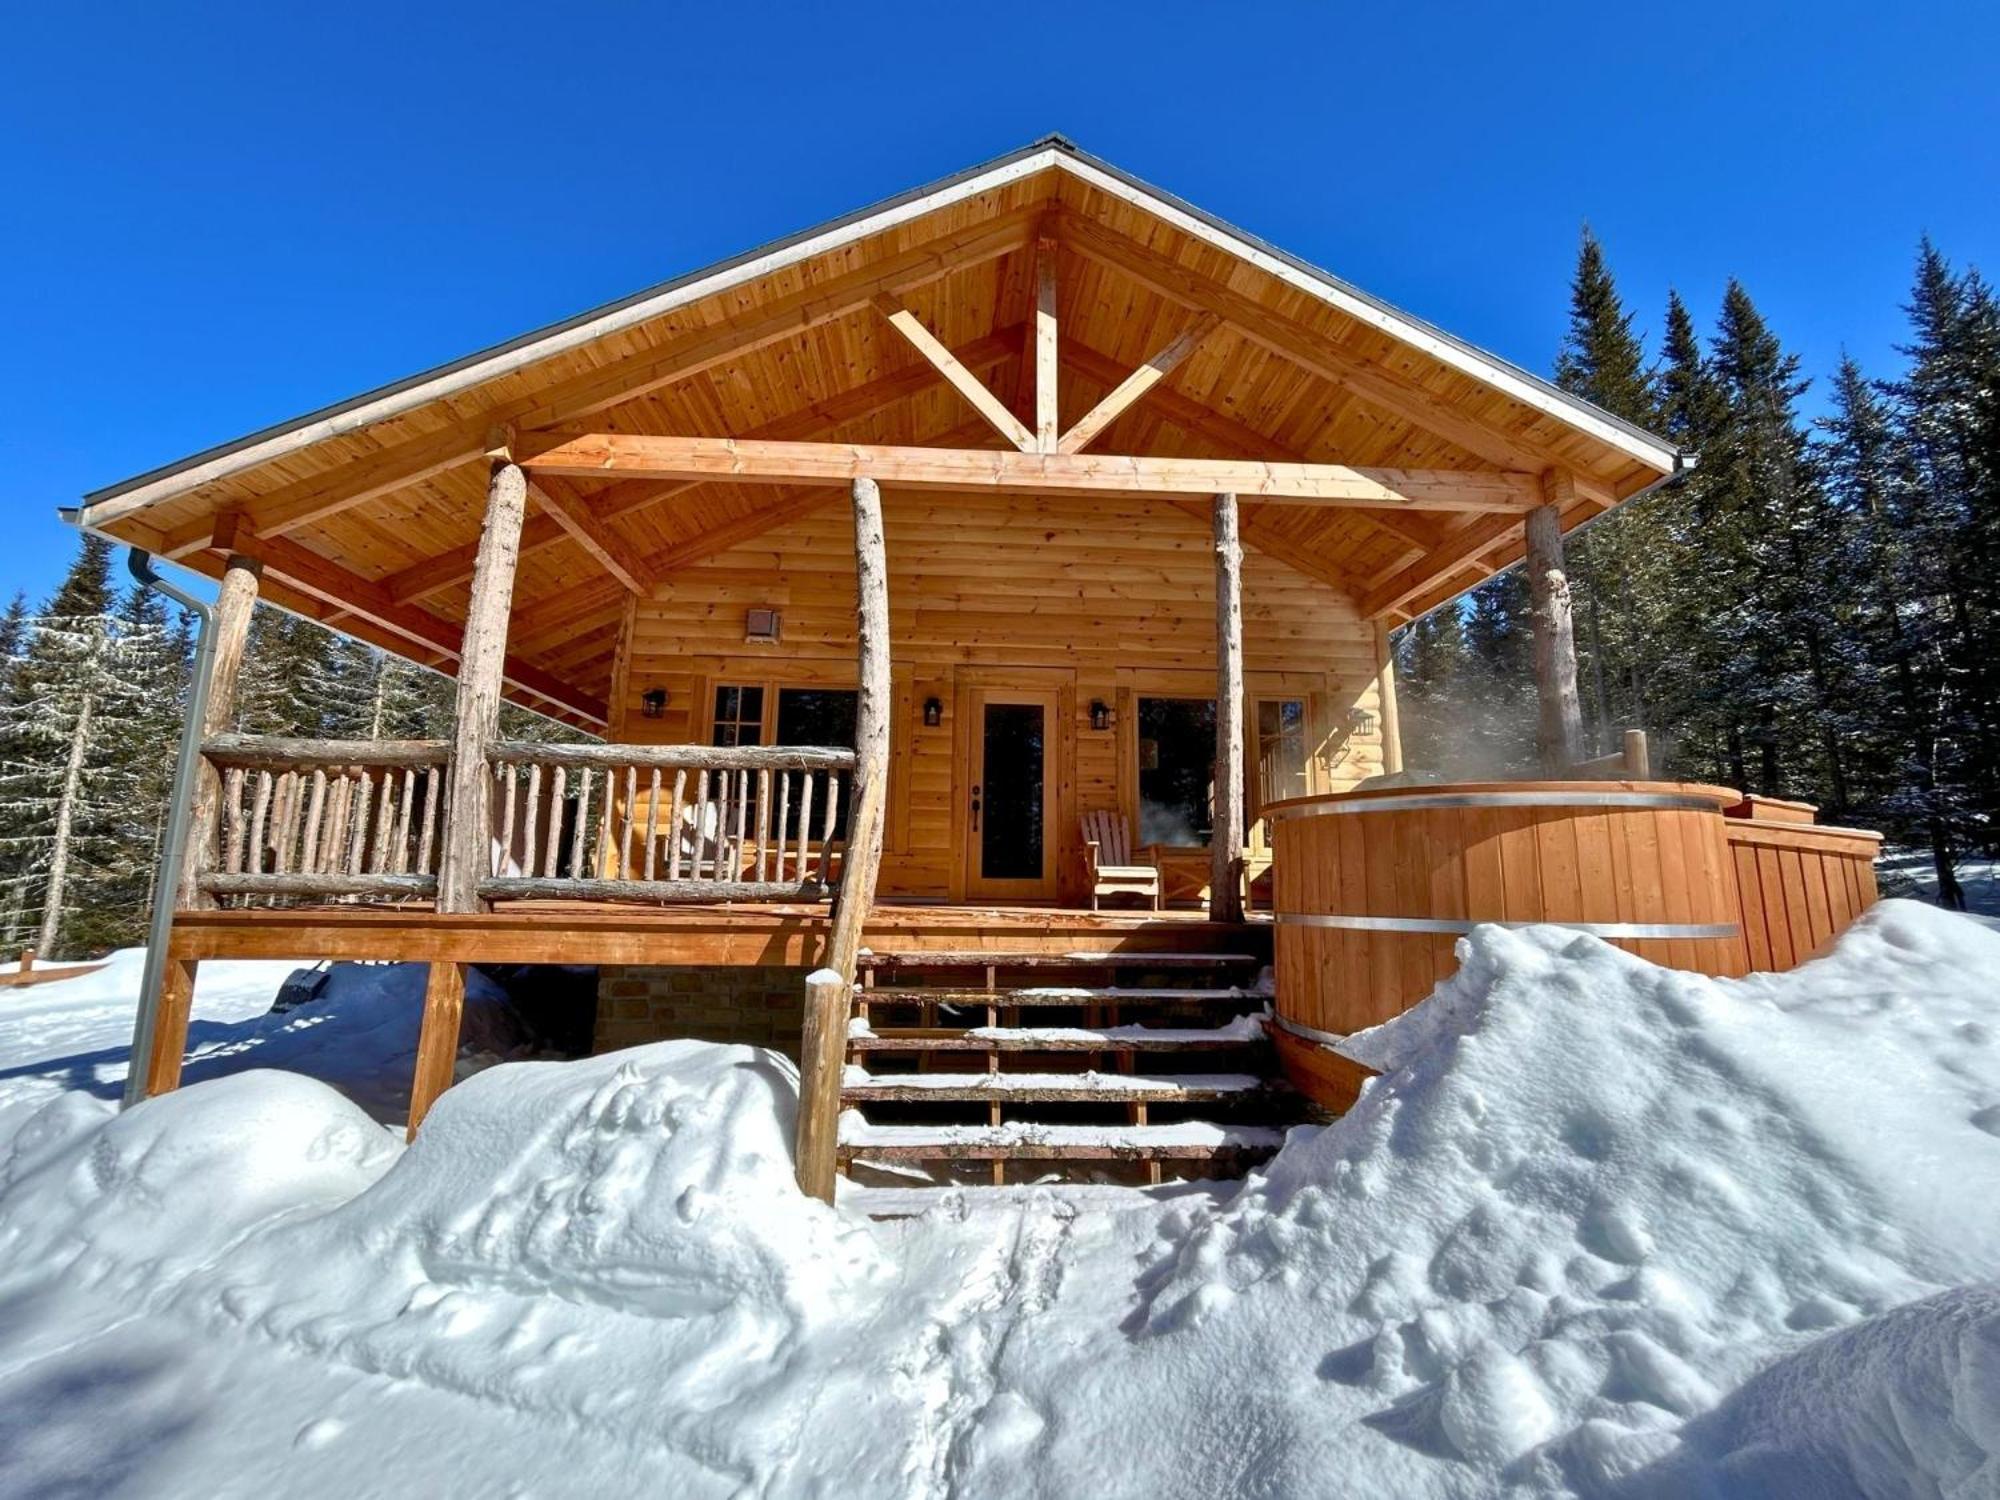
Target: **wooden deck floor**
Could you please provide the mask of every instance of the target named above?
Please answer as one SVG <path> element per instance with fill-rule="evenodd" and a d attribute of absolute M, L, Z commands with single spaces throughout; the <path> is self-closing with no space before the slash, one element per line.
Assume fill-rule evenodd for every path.
<path fill-rule="evenodd" d="M 176 959 L 317 957 L 507 963 L 812 966 L 820 960 L 828 928 L 828 909 L 822 905 L 750 904 L 653 906 L 522 900 L 479 915 L 441 915 L 427 908 L 347 905 L 276 910 L 188 911 L 176 915 L 169 950 Z M 1269 923 L 1212 924 L 1201 911 L 1083 911 L 1051 907 L 882 904 L 872 910 L 864 931 L 864 946 L 875 952 L 998 952 L 1021 953 L 1212 951 L 1269 953 Z"/>

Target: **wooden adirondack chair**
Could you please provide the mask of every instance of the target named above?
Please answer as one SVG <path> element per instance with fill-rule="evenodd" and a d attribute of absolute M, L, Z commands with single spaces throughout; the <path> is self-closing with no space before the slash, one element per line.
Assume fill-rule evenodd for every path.
<path fill-rule="evenodd" d="M 1148 898 L 1155 911 L 1161 906 L 1161 873 L 1155 865 L 1134 863 L 1129 826 L 1121 815 L 1107 811 L 1086 812 L 1080 821 L 1091 890 L 1091 909 L 1097 910 L 1104 895 L 1136 895 Z"/>

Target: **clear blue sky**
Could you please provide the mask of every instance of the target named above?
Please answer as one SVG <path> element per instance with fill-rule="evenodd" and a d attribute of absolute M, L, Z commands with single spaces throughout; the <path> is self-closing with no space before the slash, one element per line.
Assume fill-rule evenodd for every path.
<path fill-rule="evenodd" d="M 2000 7 L 1989 3 L 1562 5 L 940 4 L 755 5 L 95 5 L 16 6 L 0 66 L 0 488 L 8 519 L 0 591 L 46 592 L 74 548 L 52 511 L 83 491 L 507 337 L 984 159 L 1050 131 L 1522 364 L 1546 371 L 1559 339 L 1579 223 L 1590 221 L 1649 334 L 1672 284 L 1709 324 L 1726 277 L 1740 275 L 1780 333 L 1823 381 L 1844 344 L 1877 373 L 1890 370 L 1917 237 L 1927 229 L 1953 259 L 2000 275 Z"/>

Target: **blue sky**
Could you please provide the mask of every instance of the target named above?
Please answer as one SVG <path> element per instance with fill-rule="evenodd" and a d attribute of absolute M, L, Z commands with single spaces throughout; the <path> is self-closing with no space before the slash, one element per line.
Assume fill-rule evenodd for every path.
<path fill-rule="evenodd" d="M 1593 224 L 1643 328 L 1656 332 L 1667 287 L 1678 286 L 1707 326 L 1728 275 L 1742 277 L 1777 330 L 1823 380 L 1845 346 L 1875 372 L 1890 371 L 1917 236 L 1928 230 L 1953 259 L 2000 275 L 2000 7 L 1989 4 L 1363 5 L 514 5 L 52 5 L 16 8 L 0 65 L 0 213 L 0 488 L 11 545 L 0 556 L 0 591 L 46 592 L 74 549 L 53 508 L 94 487 L 507 337 L 995 155 L 1050 130 L 1516 362 L 1545 371 L 1558 345 L 1579 224 Z"/>

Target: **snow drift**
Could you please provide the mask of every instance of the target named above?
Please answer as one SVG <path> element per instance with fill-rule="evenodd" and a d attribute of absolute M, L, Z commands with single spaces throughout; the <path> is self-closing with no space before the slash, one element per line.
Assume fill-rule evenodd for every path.
<path fill-rule="evenodd" d="M 1831 955 L 1790 974 L 1727 983 L 1658 969 L 1595 940 L 1551 929 L 1479 929 L 1461 946 L 1462 970 L 1419 1009 L 1353 1042 L 1385 1074 L 1334 1127 L 1298 1130 L 1267 1170 L 1238 1187 L 1157 1192 L 1044 1188 L 947 1194 L 921 1218 L 889 1223 L 803 1201 L 792 1188 L 789 1145 L 796 1080 L 785 1063 L 755 1050 L 676 1042 L 578 1063 L 501 1065 L 450 1091 L 407 1152 L 330 1089 L 269 1073 L 202 1084 L 113 1120 L 101 1103 L 65 1094 L 0 1145 L 0 1303 L 81 1269 L 116 1296 L 65 1314 L 68 1346 L 106 1337 L 120 1319 L 201 1335 L 180 1349 L 281 1352 L 323 1380 L 388 1376 L 330 1493 L 390 1485 L 399 1413 L 442 1391 L 489 1468 L 511 1449 L 525 1463 L 581 1431 L 603 1446 L 602 1467 L 565 1471 L 579 1492 L 610 1485 L 634 1463 L 665 1463 L 685 1493 L 1062 1495 L 1627 1494 L 2000 1494 L 1995 1278 L 2000 1264 L 2000 933 L 1894 901 L 1865 917 Z M 252 1455 L 268 1410 L 242 1409 L 221 1430 Z M 35 1364 L 0 1375 L 1 1408 Z M 233 1493 L 227 1472 L 203 1470 L 207 1493 Z"/>

